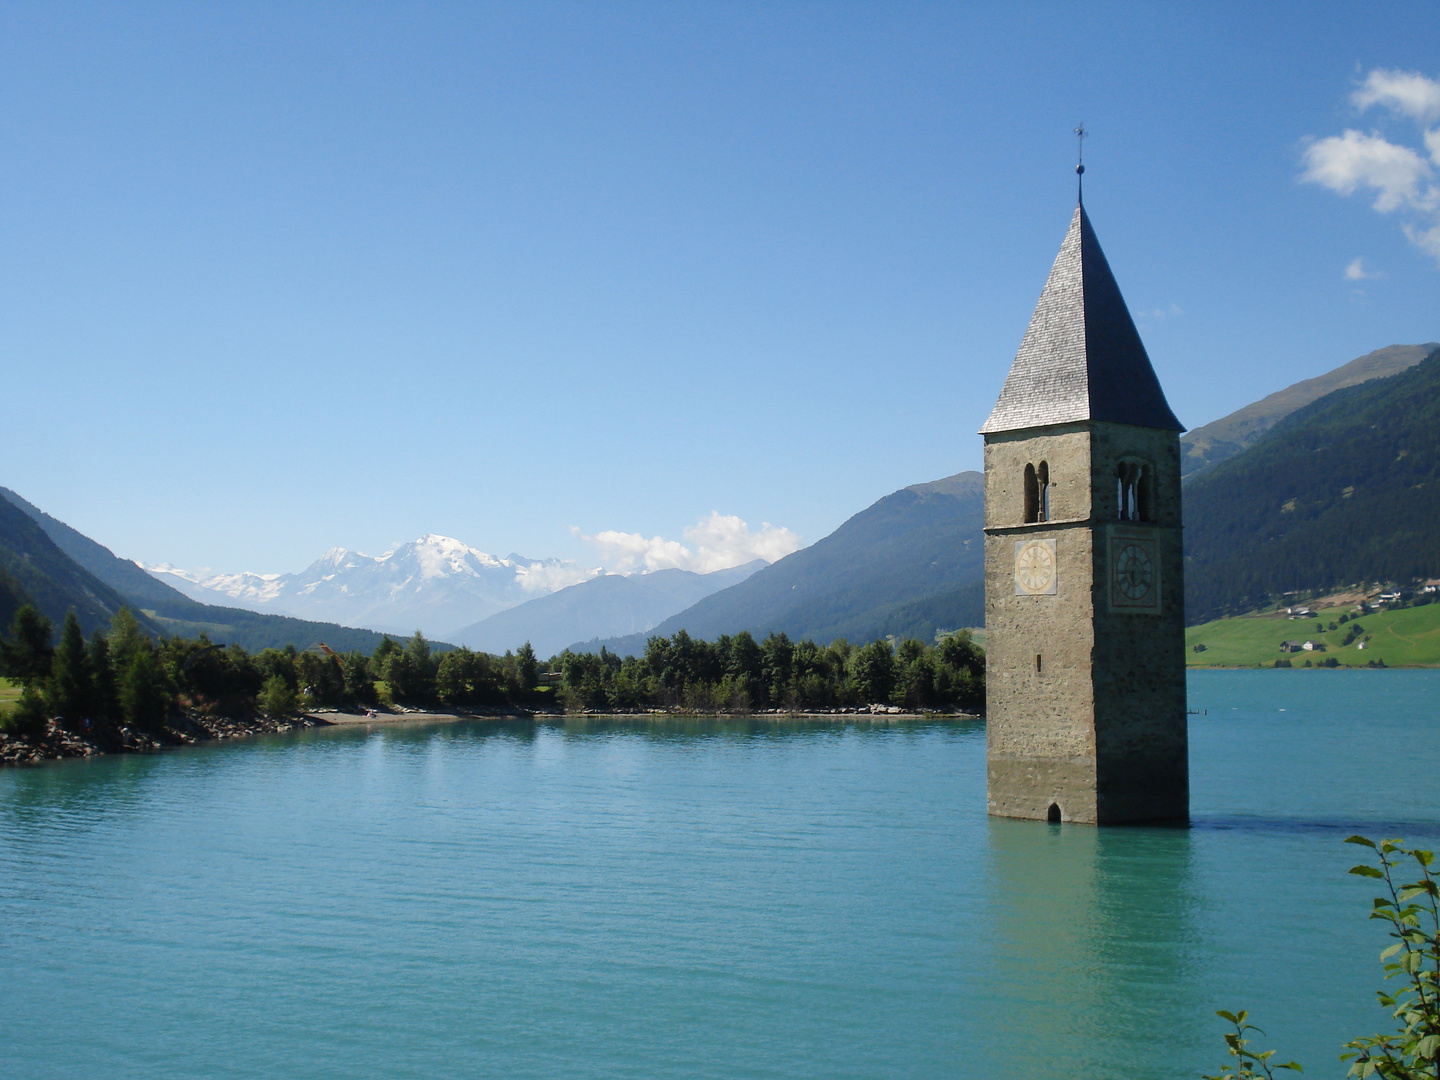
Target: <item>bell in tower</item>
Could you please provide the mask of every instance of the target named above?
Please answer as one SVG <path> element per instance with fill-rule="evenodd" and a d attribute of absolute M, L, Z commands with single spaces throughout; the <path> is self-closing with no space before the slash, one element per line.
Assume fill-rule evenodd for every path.
<path fill-rule="evenodd" d="M 1179 422 L 1170 409 L 1084 208 L 1079 203 L 995 408 L 984 425 L 988 804 L 991 815 L 1100 824 L 1188 818 L 1188 793 Z"/>

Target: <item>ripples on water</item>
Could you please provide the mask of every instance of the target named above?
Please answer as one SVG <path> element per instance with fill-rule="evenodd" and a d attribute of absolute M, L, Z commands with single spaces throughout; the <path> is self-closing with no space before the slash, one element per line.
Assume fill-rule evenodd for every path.
<path fill-rule="evenodd" d="M 1373 1000 L 1384 929 L 1365 920 L 1369 890 L 1344 872 L 1358 851 L 1338 842 L 1353 831 L 1421 838 L 1440 836 L 1440 808 L 1429 785 L 1389 798 L 1405 752 L 1411 777 L 1440 773 L 1439 672 L 1204 672 L 1191 677 L 1191 720 L 1194 827 L 1102 829 L 986 819 L 983 726 L 971 723 L 884 727 L 705 722 L 656 726 L 461 724 L 315 732 L 254 742 L 0 772 L 0 1075 L 22 1077 L 1192 1077 L 1223 1060 L 1215 1007 L 1249 1007 L 1285 1057 L 1300 1057 L 1310 1074 L 1339 1076 L 1338 1043 L 1384 1020 Z"/>

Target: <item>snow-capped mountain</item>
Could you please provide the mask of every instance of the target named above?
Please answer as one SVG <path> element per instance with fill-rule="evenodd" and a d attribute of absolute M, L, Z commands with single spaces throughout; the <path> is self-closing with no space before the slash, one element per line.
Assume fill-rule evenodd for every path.
<path fill-rule="evenodd" d="M 211 574 L 188 572 L 166 564 L 141 566 L 149 573 L 198 601 L 409 635 L 418 627 L 428 636 L 443 640 L 448 633 L 534 598 L 597 576 L 602 570 L 559 559 L 534 560 L 514 554 L 500 559 L 449 537 L 428 534 L 377 557 L 334 547 L 302 572 L 291 574 Z"/>

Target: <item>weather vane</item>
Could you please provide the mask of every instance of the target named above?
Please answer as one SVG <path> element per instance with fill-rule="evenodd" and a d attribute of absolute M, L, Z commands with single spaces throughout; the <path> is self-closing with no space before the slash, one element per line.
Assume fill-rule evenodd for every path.
<path fill-rule="evenodd" d="M 1083 162 L 1083 142 L 1089 133 L 1086 129 L 1082 120 L 1074 130 L 1077 140 L 1077 164 L 1076 171 L 1078 179 L 1077 186 L 1079 197 L 1083 199 L 1083 176 L 1085 169 Z"/>

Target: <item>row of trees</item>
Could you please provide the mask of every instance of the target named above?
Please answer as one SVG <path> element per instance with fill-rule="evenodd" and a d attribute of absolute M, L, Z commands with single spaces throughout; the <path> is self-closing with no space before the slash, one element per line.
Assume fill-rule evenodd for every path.
<path fill-rule="evenodd" d="M 22 684 L 22 698 L 4 722 L 12 729 L 33 730 L 53 716 L 72 722 L 113 722 L 154 730 L 179 711 L 231 716 L 255 709 L 273 717 L 304 709 L 404 704 L 458 707 L 536 703 L 547 698 L 538 688 L 541 664 L 529 644 L 499 657 L 462 648 L 436 653 L 420 632 L 403 644 L 386 637 L 370 656 L 358 651 L 340 655 L 326 649 L 268 649 L 253 655 L 238 645 L 214 645 L 206 637 L 147 639 L 128 608 L 120 610 L 107 631 L 96 631 L 87 642 L 72 611 L 54 645 L 50 620 L 28 604 L 17 613 L 7 639 L 0 639 L 0 673 Z M 644 657 L 623 659 L 603 649 L 597 654 L 561 653 L 548 664 L 563 675 L 557 698 L 567 707 L 630 710 L 658 706 L 710 709 L 813 708 L 887 703 L 915 708 L 983 705 L 984 655 L 966 633 L 952 635 L 935 647 L 910 639 L 895 648 L 883 640 L 857 648 L 842 640 L 823 646 L 773 633 L 758 644 L 747 631 L 706 643 L 681 633 L 649 640 Z"/>
<path fill-rule="evenodd" d="M 0 673 L 22 684 L 21 699 L 5 721 L 12 730 L 33 730 L 53 716 L 73 721 L 107 721 L 153 730 L 175 712 L 190 710 L 217 715 L 241 714 L 255 708 L 271 716 L 287 715 L 298 708 L 359 707 L 404 703 L 464 706 L 525 701 L 539 680 L 539 663 L 529 645 L 499 658 L 461 648 L 437 655 L 419 631 L 404 646 L 387 637 L 371 656 L 357 651 L 342 655 L 326 650 L 268 649 L 253 655 L 238 645 L 216 646 L 203 633 L 198 639 L 168 638 L 156 641 L 145 637 L 129 608 L 119 611 L 107 631 L 96 631 L 87 643 L 73 612 L 67 616 L 56 645 L 50 620 L 29 604 L 18 610 L 7 639 L 0 637 Z"/>
<path fill-rule="evenodd" d="M 685 707 L 699 711 L 715 709 L 799 708 L 806 709 L 890 703 L 911 708 L 980 707 L 984 700 L 984 655 L 965 632 L 948 636 L 936 647 L 909 638 L 896 648 L 882 639 L 857 648 L 842 639 L 822 647 L 809 639 L 794 643 L 784 634 L 771 634 L 758 644 L 747 631 L 712 642 L 694 639 L 682 630 L 670 638 L 651 637 L 643 657 L 622 658 L 603 649 L 599 654 L 562 653 L 557 662 L 563 674 L 561 698 L 568 707 L 630 710 L 647 706 Z"/>
<path fill-rule="evenodd" d="M 170 710 L 173 695 L 164 662 L 155 644 L 144 636 L 128 607 L 115 615 L 108 632 L 96 631 L 87 644 L 73 609 L 65 618 L 58 645 L 52 646 L 53 630 L 50 620 L 27 603 L 17 611 L 8 641 L 0 640 L 0 674 L 19 682 L 23 688 L 18 704 L 5 719 L 6 726 L 18 730 L 36 729 L 49 717 L 112 719 L 148 728 L 160 724 Z"/>

